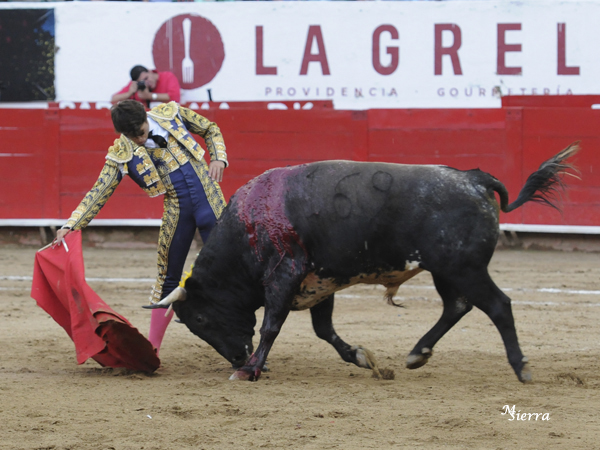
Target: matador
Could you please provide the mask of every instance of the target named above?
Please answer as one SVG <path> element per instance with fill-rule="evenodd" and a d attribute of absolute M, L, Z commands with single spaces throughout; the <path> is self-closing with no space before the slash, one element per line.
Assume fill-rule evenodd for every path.
<path fill-rule="evenodd" d="M 57 232 L 58 242 L 70 231 L 83 229 L 99 212 L 126 174 L 152 197 L 164 195 L 164 210 L 159 235 L 157 264 L 158 274 L 150 296 L 150 302 L 155 303 L 165 297 L 178 286 L 196 229 L 205 243 L 213 227 L 225 207 L 226 203 L 218 182 L 222 181 L 223 171 L 228 164 L 225 144 L 219 127 L 208 119 L 174 102 L 162 104 L 147 112 L 142 104 L 133 100 L 123 100 L 111 108 L 111 115 L 115 131 L 122 134 L 108 150 L 104 166 L 95 184 L 71 215 L 62 229 Z M 152 313 L 149 336 L 150 342 L 159 350 L 167 327 L 173 315 L 172 310 L 166 318 L 164 310 L 156 309 Z M 210 166 L 204 159 L 204 149 L 195 141 L 190 132 L 202 137 L 210 154 Z"/>

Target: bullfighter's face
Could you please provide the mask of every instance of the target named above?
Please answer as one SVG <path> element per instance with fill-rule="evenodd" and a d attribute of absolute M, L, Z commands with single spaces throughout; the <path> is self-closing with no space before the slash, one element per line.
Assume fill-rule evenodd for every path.
<path fill-rule="evenodd" d="M 255 316 L 242 318 L 238 317 L 230 311 L 223 311 L 221 304 L 198 297 L 193 290 L 188 289 L 187 297 L 185 301 L 173 303 L 173 307 L 178 317 L 192 332 L 210 345 L 236 368 L 243 366 L 252 354 L 253 350 L 252 338 L 254 334 Z"/>
<path fill-rule="evenodd" d="M 144 145 L 148 139 L 149 133 L 149 124 L 147 120 L 140 126 L 138 131 L 134 134 L 126 134 L 126 136 L 136 144 L 140 146 Z"/>

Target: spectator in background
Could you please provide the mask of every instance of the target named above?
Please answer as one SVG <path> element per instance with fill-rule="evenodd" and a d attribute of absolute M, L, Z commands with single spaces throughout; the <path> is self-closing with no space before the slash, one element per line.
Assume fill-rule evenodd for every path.
<path fill-rule="evenodd" d="M 149 71 L 146 67 L 139 65 L 135 65 L 130 72 L 131 82 L 117 93 L 112 96 L 111 101 L 114 103 L 128 99 L 133 99 L 142 102 L 148 107 L 151 101 L 166 103 L 172 101 L 179 103 L 181 95 L 179 82 L 174 74 L 170 72 L 158 72 L 154 70 Z"/>

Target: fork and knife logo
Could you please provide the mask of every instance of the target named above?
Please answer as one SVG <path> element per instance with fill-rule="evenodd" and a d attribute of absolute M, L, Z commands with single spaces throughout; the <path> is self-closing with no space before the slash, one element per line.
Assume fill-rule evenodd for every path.
<path fill-rule="evenodd" d="M 184 83 L 193 83 L 194 75 L 194 64 L 190 56 L 190 47 L 191 29 L 192 23 L 189 18 L 185 18 L 182 23 L 183 32 L 184 40 L 184 57 L 182 61 L 182 79 Z"/>
<path fill-rule="evenodd" d="M 160 71 L 169 71 L 176 75 L 184 89 L 193 89 L 203 86 L 212 80 L 220 70 L 225 56 L 223 41 L 218 30 L 212 22 L 201 16 L 193 14 L 183 14 L 171 18 L 164 22 L 155 35 L 152 52 L 156 69 Z"/>

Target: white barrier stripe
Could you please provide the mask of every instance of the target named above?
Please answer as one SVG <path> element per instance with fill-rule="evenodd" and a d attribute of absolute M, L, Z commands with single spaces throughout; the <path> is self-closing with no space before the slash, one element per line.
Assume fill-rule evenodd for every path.
<path fill-rule="evenodd" d="M 542 293 L 565 294 L 590 295 L 600 295 L 600 290 L 577 290 L 569 289 L 547 288 L 500 288 L 502 291 L 509 292 L 535 292 Z M 420 286 L 409 285 L 405 286 L 401 286 L 400 289 L 405 289 L 407 288 L 416 289 L 432 290 L 436 289 L 432 286 Z"/>
<path fill-rule="evenodd" d="M 160 227 L 162 223 L 162 219 L 94 219 L 86 226 L 103 226 L 107 227 L 118 226 L 129 226 L 152 227 Z M 60 227 L 66 223 L 67 219 L 52 219 L 0 219 L 0 226 L 21 227 L 37 227 L 56 226 Z"/>
<path fill-rule="evenodd" d="M 588 226 L 566 225 L 556 225 L 534 224 L 521 224 L 503 223 L 499 225 L 500 231 L 506 231 L 540 233 L 574 234 L 600 234 L 600 226 Z"/>
<path fill-rule="evenodd" d="M 86 281 L 99 282 L 153 282 L 157 280 L 154 278 L 103 278 L 91 277 L 86 279 Z M 13 281 L 32 281 L 34 277 L 30 276 L 0 276 L 0 280 Z"/>
<path fill-rule="evenodd" d="M 526 301 L 512 300 L 511 298 L 511 304 L 514 305 L 555 306 L 571 306 L 600 307 L 600 302 L 579 302 L 575 303 L 571 302 L 533 301 Z M 346 294 L 336 294 L 335 298 L 358 299 L 364 299 L 366 295 Z M 400 301 L 407 300 L 404 296 L 396 296 L 393 300 Z M 419 299 L 419 301 L 442 301 L 438 298 L 434 299 L 425 299 Z M 374 298 L 383 299 L 383 297 L 378 295 L 369 295 L 368 298 Z"/>
<path fill-rule="evenodd" d="M 511 300 L 511 305 L 521 305 L 544 306 L 567 306 L 574 307 L 572 306 L 591 307 L 600 307 L 600 302 L 579 302 L 575 303 L 571 302 L 535 301 L 527 301 Z M 378 299 L 383 300 L 383 296 L 379 295 L 367 295 L 345 294 L 336 293 L 336 298 L 341 299 L 363 299 L 367 298 L 372 299 Z M 24 288 L 0 287 L 0 291 L 30 291 L 29 287 Z M 438 302 L 442 300 L 438 298 L 433 299 L 427 298 L 423 298 L 418 301 L 434 301 Z M 400 301 L 407 300 L 404 296 L 396 296 L 395 300 Z"/>
<path fill-rule="evenodd" d="M 138 282 L 151 283 L 156 281 L 156 279 L 154 278 L 86 278 L 86 281 L 99 282 L 109 282 L 113 283 L 124 282 Z"/>
<path fill-rule="evenodd" d="M 559 225 L 502 223 L 498 226 L 501 231 L 529 233 L 570 234 L 600 235 L 600 226 L 586 225 Z M 8 218 L 2 218 L 0 221 L 0 227 L 39 227 L 62 226 L 67 220 L 67 218 L 62 219 L 56 218 L 34 219 Z M 86 226 L 102 226 L 106 227 L 121 226 L 160 227 L 162 223 L 162 219 L 94 219 Z M 14 155 L 7 153 L 0 153 L 0 157 L 5 156 Z"/>
<path fill-rule="evenodd" d="M 569 289 L 547 288 L 538 288 L 534 289 L 530 288 L 500 288 L 506 292 L 536 292 L 541 293 L 564 294 L 589 295 L 600 295 L 600 290 L 579 290 Z M 155 278 L 113 278 L 91 277 L 86 279 L 86 281 L 97 282 L 122 283 L 133 282 L 131 283 L 142 282 L 146 283 L 155 281 Z M 28 276 L 0 276 L 0 280 L 9 281 L 32 281 L 34 277 Z M 434 286 L 425 286 L 408 285 L 400 287 L 403 289 L 417 289 L 434 290 Z M 337 294 L 338 297 L 347 296 L 347 298 L 353 298 L 351 294 Z"/>
<path fill-rule="evenodd" d="M 584 295 L 600 295 L 600 290 L 576 290 L 568 289 L 546 288 L 531 289 L 529 288 L 502 288 L 503 291 L 511 292 L 529 292 L 552 293 L 560 293 Z"/>

